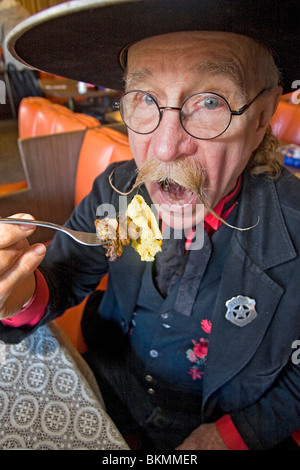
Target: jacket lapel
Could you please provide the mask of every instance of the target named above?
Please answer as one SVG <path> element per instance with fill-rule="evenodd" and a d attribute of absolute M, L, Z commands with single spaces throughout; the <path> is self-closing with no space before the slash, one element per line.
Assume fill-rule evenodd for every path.
<path fill-rule="evenodd" d="M 111 263 L 109 274 L 109 282 L 112 283 L 117 301 L 120 306 L 122 306 L 122 313 L 125 318 L 130 319 L 135 309 L 142 278 L 146 266 L 146 262 L 141 262 L 140 256 L 138 254 L 131 246 L 126 246 L 122 255 L 116 262 Z"/>
<path fill-rule="evenodd" d="M 204 408 L 210 395 L 217 389 L 234 376 L 251 360 L 263 338 L 275 312 L 284 290 L 267 274 L 266 270 L 294 258 L 296 254 L 285 224 L 280 207 L 274 182 L 269 179 L 255 178 L 245 174 L 237 222 L 238 227 L 245 227 L 255 224 L 256 220 L 249 220 L 249 214 L 254 213 L 259 220 L 258 224 L 252 230 L 241 232 L 235 231 L 232 237 L 229 251 L 219 288 L 212 320 L 213 327 L 210 340 L 210 344 L 203 384 L 204 390 L 203 406 Z M 227 309 L 225 303 L 232 298 L 239 295 L 243 295 L 255 300 L 257 316 L 252 322 L 242 327 L 232 323 L 225 318 Z"/>

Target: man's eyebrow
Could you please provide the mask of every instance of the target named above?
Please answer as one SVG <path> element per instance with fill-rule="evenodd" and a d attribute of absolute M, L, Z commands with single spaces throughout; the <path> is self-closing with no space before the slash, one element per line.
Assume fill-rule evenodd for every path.
<path fill-rule="evenodd" d="M 208 59 L 208 60 L 202 62 L 197 64 L 194 69 L 198 72 L 200 76 L 205 73 L 209 73 L 212 75 L 223 75 L 229 78 L 237 87 L 241 94 L 241 98 L 247 98 L 247 93 L 245 92 L 244 83 L 239 68 L 233 61 L 215 60 Z M 141 69 L 143 70 L 129 72 L 127 69 L 124 73 L 125 91 L 136 88 L 137 84 L 142 81 L 153 77 L 153 72 L 148 69 Z"/>
<path fill-rule="evenodd" d="M 205 73 L 209 73 L 212 75 L 223 75 L 229 78 L 237 87 L 241 93 L 243 97 L 247 96 L 245 89 L 244 82 L 242 77 L 238 66 L 232 61 L 228 62 L 229 61 L 219 60 L 218 61 L 212 60 L 207 60 L 196 65 L 195 69 L 200 75 Z"/>
<path fill-rule="evenodd" d="M 137 83 L 146 79 L 153 76 L 153 74 L 150 70 L 146 69 L 142 69 L 144 70 L 130 72 L 126 71 L 125 71 L 124 75 L 125 87 L 126 90 L 134 89 L 135 88 Z"/>

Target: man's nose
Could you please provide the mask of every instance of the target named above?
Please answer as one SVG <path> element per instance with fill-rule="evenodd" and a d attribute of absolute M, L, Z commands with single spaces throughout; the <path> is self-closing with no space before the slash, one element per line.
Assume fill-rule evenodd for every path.
<path fill-rule="evenodd" d="M 157 159 L 166 162 L 185 156 L 193 155 L 196 151 L 197 145 L 197 140 L 189 135 L 183 128 L 180 122 L 179 113 L 178 109 L 172 109 L 168 108 L 163 111 L 163 116 L 157 129 L 153 133 L 151 139 L 152 150 Z"/>

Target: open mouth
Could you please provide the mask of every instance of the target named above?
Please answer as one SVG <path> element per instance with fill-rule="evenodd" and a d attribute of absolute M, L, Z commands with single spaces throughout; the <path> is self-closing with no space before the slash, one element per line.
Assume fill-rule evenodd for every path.
<path fill-rule="evenodd" d="M 175 182 L 168 179 L 164 179 L 159 185 L 160 193 L 164 201 L 170 204 L 174 204 L 178 205 L 183 206 L 187 204 L 191 204 L 197 198 L 195 194 L 191 191 Z"/>

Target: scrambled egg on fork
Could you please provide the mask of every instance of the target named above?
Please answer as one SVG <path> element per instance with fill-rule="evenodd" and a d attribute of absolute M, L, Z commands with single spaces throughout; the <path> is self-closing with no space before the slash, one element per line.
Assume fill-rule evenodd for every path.
<path fill-rule="evenodd" d="M 103 245 L 107 250 L 107 256 L 111 262 L 122 256 L 123 248 L 131 242 L 134 249 L 139 253 L 142 261 L 153 261 L 157 252 L 161 251 L 162 239 L 162 235 L 157 223 L 156 219 L 149 206 L 147 205 L 142 196 L 136 195 L 132 200 L 128 206 L 125 214 L 115 219 L 97 219 L 95 222 L 97 232 L 103 241 L 107 241 L 107 245 Z"/>
<path fill-rule="evenodd" d="M 153 261 L 157 252 L 161 251 L 162 239 L 162 235 L 160 231 L 155 217 L 153 213 L 142 197 L 141 195 L 136 195 L 128 206 L 127 209 L 126 214 L 133 222 L 137 228 L 140 236 L 136 239 L 132 240 L 132 246 L 140 255 L 142 261 Z"/>

